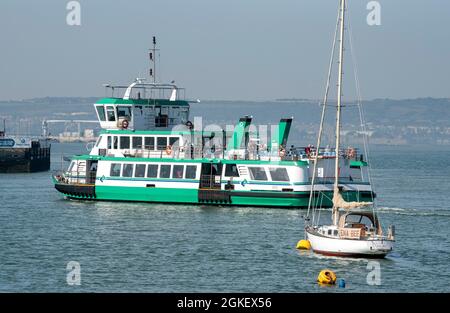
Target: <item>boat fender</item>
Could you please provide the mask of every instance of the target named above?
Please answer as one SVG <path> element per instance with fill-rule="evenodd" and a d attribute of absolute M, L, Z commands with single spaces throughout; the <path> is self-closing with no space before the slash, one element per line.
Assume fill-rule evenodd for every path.
<path fill-rule="evenodd" d="M 129 125 L 128 119 L 127 121 L 126 119 L 122 121 L 121 125 L 123 129 L 127 129 Z"/>
<path fill-rule="evenodd" d="M 333 285 L 336 283 L 336 276 L 334 272 L 328 269 L 324 269 L 326 270 L 322 270 L 319 274 L 317 280 L 320 284 Z"/>
<path fill-rule="evenodd" d="M 311 245 L 309 241 L 310 240 L 300 240 L 297 244 L 296 248 L 298 249 L 305 250 L 309 250 L 311 249 Z"/>
<path fill-rule="evenodd" d="M 165 151 L 167 155 L 171 155 L 172 153 L 172 146 L 170 145 L 168 145 L 165 150 Z"/>

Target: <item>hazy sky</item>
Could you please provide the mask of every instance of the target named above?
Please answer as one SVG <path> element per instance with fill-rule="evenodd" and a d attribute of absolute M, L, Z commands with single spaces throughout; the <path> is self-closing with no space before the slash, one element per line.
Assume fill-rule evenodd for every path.
<path fill-rule="evenodd" d="M 81 26 L 68 26 L 66 22 L 66 0 L 0 0 L 0 100 L 50 96 L 104 96 L 102 83 L 111 82 L 125 84 L 148 73 L 148 52 L 152 36 L 156 34 L 161 52 L 159 72 L 163 81 L 176 80 L 178 84 L 187 88 L 189 97 L 204 99 L 237 99 L 256 100 L 282 98 L 322 98 L 336 17 L 338 0 L 85 0 L 81 0 Z M 350 19 L 360 76 L 362 94 L 365 99 L 384 98 L 450 97 L 450 0 L 381 0 L 381 26 L 369 26 L 366 22 L 368 0 L 349 0 Z M 353 75 L 346 75 L 345 95 L 354 98 Z"/>

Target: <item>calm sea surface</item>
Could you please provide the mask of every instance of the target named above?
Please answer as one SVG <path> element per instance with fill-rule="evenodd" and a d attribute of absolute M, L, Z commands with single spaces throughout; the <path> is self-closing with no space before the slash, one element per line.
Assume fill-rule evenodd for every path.
<path fill-rule="evenodd" d="M 450 148 L 392 147 L 373 146 L 371 155 L 375 189 L 379 196 L 378 204 L 383 225 L 395 224 L 397 235 L 396 251 L 386 259 L 380 261 L 381 286 L 367 284 L 368 260 L 345 259 L 321 257 L 294 249 L 297 241 L 303 238 L 303 210 L 236 207 L 222 207 L 74 201 L 64 200 L 52 185 L 49 172 L 29 174 L 0 174 L 0 291 L 56 292 L 101 291 L 126 292 L 335 292 L 382 292 L 389 291 L 412 292 L 449 292 L 450 270 L 450 206 L 448 201 L 450 194 Z M 334 287 L 319 287 L 315 281 L 320 269 L 329 268 L 348 283 L 345 290 Z M 85 151 L 82 144 L 53 144 L 53 169 L 60 167 L 61 150 L 68 155 Z M 71 286 L 66 283 L 67 265 L 71 261 L 79 262 L 81 269 L 81 286 Z"/>

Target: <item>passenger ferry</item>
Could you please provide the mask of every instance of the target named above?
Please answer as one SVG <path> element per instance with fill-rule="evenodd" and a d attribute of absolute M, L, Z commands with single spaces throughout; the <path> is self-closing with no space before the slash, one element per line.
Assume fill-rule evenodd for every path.
<path fill-rule="evenodd" d="M 241 117 L 233 131 L 207 131 L 190 122 L 189 115 L 191 101 L 185 99 L 183 88 L 179 88 L 174 82 L 165 84 L 137 79 L 128 86 L 104 85 L 114 92 L 122 90 L 123 94 L 119 97 L 109 97 L 101 99 L 94 105 L 99 123 L 102 129 L 97 141 L 89 154 L 72 156 L 68 169 L 53 176 L 55 188 L 65 196 L 72 199 L 204 204 L 277 207 L 308 207 L 311 185 L 314 156 L 318 153 L 317 176 L 314 189 L 316 194 L 315 201 L 323 207 L 332 207 L 335 152 L 330 149 L 316 149 L 312 147 L 287 147 L 288 139 L 293 118 L 283 118 L 279 121 L 277 133 L 272 133 L 270 142 L 264 143 L 258 133 L 250 130 L 252 116 Z M 341 150 L 339 181 L 344 199 L 351 201 L 371 201 L 374 196 L 367 174 L 367 164 L 355 148 Z M 150 59 L 154 62 L 155 48 L 150 51 Z M 154 75 L 152 68 L 149 75 Z"/>

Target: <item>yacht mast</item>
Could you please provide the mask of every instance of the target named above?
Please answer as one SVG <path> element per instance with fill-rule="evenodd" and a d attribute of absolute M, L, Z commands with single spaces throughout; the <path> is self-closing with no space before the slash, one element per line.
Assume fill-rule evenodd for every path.
<path fill-rule="evenodd" d="M 343 66 L 344 41 L 345 21 L 345 0 L 341 0 L 340 9 L 340 41 L 339 56 L 338 85 L 337 104 L 336 127 L 336 144 L 335 151 L 336 149 L 335 166 L 334 196 L 336 196 L 339 192 L 338 182 L 339 178 L 339 160 L 340 138 L 340 122 L 341 112 L 342 90 Z M 333 224 L 337 226 L 339 215 L 339 209 L 333 202 L 333 208 L 332 212 L 333 216 Z"/>

